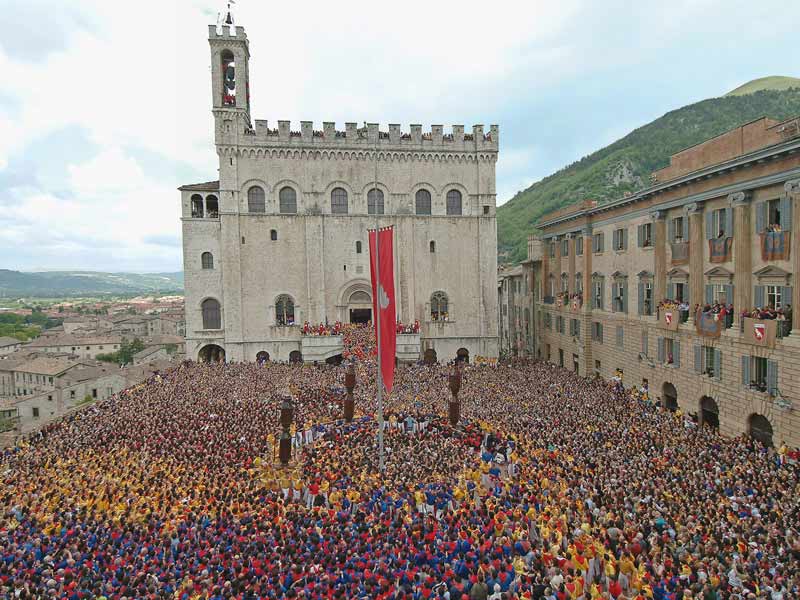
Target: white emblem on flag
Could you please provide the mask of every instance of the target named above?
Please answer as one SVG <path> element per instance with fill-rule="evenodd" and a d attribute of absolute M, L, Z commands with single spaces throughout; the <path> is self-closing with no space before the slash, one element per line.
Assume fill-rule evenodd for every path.
<path fill-rule="evenodd" d="M 385 310 L 388 308 L 390 300 L 382 285 L 379 283 L 379 302 L 381 310 Z"/>
<path fill-rule="evenodd" d="M 766 325 L 762 324 L 754 324 L 754 333 L 757 340 L 763 340 L 765 336 Z"/>
<path fill-rule="evenodd" d="M 666 312 L 664 316 L 665 317 L 665 321 L 667 325 L 670 325 L 672 321 L 673 315 L 671 312 Z"/>

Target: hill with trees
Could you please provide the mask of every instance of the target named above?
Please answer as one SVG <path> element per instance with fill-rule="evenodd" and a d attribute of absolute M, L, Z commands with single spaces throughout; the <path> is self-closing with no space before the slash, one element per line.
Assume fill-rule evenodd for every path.
<path fill-rule="evenodd" d="M 526 259 L 528 234 L 535 232 L 534 225 L 544 214 L 587 199 L 606 202 L 647 187 L 651 172 L 669 164 L 669 157 L 676 152 L 763 116 L 781 120 L 800 114 L 800 80 L 765 78 L 744 85 L 724 97 L 708 99 L 670 112 L 648 124 L 638 128 L 619 140 L 535 183 L 497 209 L 499 262 L 508 264 Z M 772 89 L 786 84 L 796 80 L 797 85 L 783 89 Z"/>

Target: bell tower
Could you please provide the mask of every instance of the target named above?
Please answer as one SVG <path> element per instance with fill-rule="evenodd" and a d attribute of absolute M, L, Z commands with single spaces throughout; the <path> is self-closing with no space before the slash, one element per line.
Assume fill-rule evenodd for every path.
<path fill-rule="evenodd" d="M 212 91 L 212 105 L 217 121 L 219 121 L 219 111 L 233 111 L 244 117 L 244 121 L 248 126 L 250 122 L 249 59 L 250 55 L 247 37 L 243 27 L 235 25 L 229 2 L 228 9 L 224 17 L 219 20 L 218 25 L 209 25 L 209 41 L 211 57 Z M 226 119 L 231 119 L 234 115 L 227 115 Z"/>

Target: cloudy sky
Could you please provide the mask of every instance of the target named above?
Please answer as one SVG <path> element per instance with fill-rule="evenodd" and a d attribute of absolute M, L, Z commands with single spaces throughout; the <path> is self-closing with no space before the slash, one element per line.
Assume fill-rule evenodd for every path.
<path fill-rule="evenodd" d="M 235 6 L 237 22 L 247 28 L 251 46 L 251 92 L 254 118 L 322 121 L 443 124 L 499 123 L 501 130 L 501 157 L 497 167 L 499 204 L 540 178 L 674 108 L 723 93 L 751 79 L 768 75 L 798 75 L 800 3 L 780 1 L 685 0 L 627 2 L 578 0 L 499 2 L 408 0 L 402 3 L 239 0 Z M 66 269 L 169 271 L 181 269 L 178 184 L 217 178 L 211 133 L 209 56 L 206 25 L 214 22 L 224 3 L 216 0 L 121 1 L 95 0 L 0 0 L 3 28 L 0 43 L 0 167 L 0 268 L 25 270 Z"/>

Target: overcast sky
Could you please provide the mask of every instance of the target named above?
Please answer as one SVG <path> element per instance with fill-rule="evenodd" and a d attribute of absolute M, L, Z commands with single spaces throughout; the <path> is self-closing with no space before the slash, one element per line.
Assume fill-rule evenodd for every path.
<path fill-rule="evenodd" d="M 506 201 L 517 191 L 670 110 L 709 97 L 718 96 L 751 79 L 768 75 L 798 75 L 800 3 L 783 1 L 675 0 L 668 2 L 559 1 L 481 2 L 436 0 L 395 2 L 284 2 L 241 0 L 234 6 L 237 23 L 246 27 L 251 49 L 250 77 L 253 118 L 303 120 L 343 122 L 423 123 L 500 125 L 501 151 L 497 169 L 498 204 Z M 71 269 L 134 271 L 172 271 L 181 269 L 178 185 L 218 177 L 213 147 L 207 27 L 225 4 L 216 0 L 122 1 L 94 0 L 0 0 L 3 28 L 0 43 L 0 181 L 0 268 L 24 270 Z"/>

